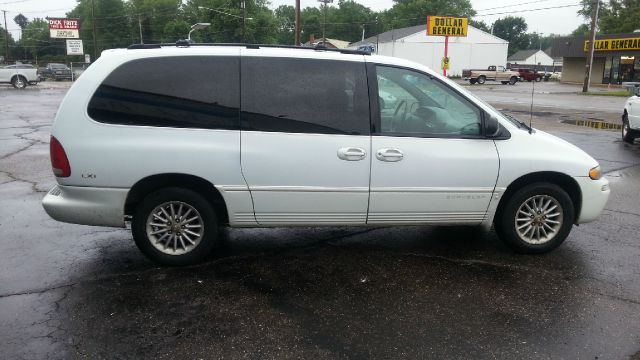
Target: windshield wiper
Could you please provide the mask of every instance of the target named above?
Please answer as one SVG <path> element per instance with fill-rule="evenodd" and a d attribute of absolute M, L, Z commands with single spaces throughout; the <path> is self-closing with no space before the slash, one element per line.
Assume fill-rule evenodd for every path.
<path fill-rule="evenodd" d="M 524 128 L 529 131 L 530 131 L 534 130 L 530 127 L 524 122 L 523 122 L 512 116 L 503 112 L 502 114 L 509 119 L 516 125 L 520 128 Z"/>

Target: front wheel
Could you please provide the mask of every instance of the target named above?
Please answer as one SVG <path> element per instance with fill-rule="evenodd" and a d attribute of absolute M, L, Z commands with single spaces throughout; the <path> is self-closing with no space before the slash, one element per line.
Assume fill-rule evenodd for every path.
<path fill-rule="evenodd" d="M 198 262 L 208 255 L 213 249 L 217 238 L 217 220 L 215 212 L 210 203 L 197 193 L 187 189 L 175 187 L 171 187 L 158 190 L 148 195 L 138 206 L 133 217 L 132 226 L 132 232 L 136 245 L 147 257 L 156 262 L 165 265 L 190 265 Z"/>
<path fill-rule="evenodd" d="M 630 144 L 634 142 L 635 138 L 629 124 L 628 117 L 629 116 L 625 114 L 623 117 L 622 136 L 622 140 L 625 142 L 630 143 Z"/>
<path fill-rule="evenodd" d="M 506 201 L 495 218 L 495 229 L 502 241 L 514 250 L 523 253 L 542 253 L 550 251 L 558 247 L 566 238 L 571 230 L 574 218 L 574 208 L 570 197 L 561 187 L 550 183 L 536 183 L 525 186 L 514 193 Z"/>

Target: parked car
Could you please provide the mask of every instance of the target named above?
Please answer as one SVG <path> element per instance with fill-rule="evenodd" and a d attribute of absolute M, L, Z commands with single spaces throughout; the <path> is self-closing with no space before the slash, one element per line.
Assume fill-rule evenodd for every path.
<path fill-rule="evenodd" d="M 62 80 L 72 80 L 72 74 L 71 70 L 67 65 L 59 63 L 49 63 L 44 67 L 39 69 L 40 73 L 43 78 L 57 81 Z"/>
<path fill-rule="evenodd" d="M 515 85 L 517 82 L 520 76 L 518 72 L 508 70 L 503 66 L 490 66 L 486 69 L 463 69 L 462 75 L 464 80 L 468 80 L 472 85 L 477 83 L 479 84 L 483 84 L 487 81 L 499 81 L 503 84 Z"/>
<path fill-rule="evenodd" d="M 640 89 L 636 88 L 636 93 L 633 97 L 628 98 L 625 104 L 622 117 L 622 140 L 628 143 L 633 143 L 636 138 L 640 137 L 640 92 L 639 94 Z"/>
<path fill-rule="evenodd" d="M 565 240 L 573 225 L 593 221 L 599 216 L 609 196 L 609 182 L 602 176 L 597 161 L 573 145 L 500 113 L 461 87 L 424 66 L 401 58 L 377 56 L 355 51 L 251 45 L 241 46 L 181 46 L 137 45 L 127 49 L 108 50 L 74 83 L 57 111 L 50 143 L 52 168 L 58 184 L 42 199 L 45 211 L 56 220 L 87 225 L 123 227 L 130 221 L 134 241 L 145 255 L 161 264 L 184 265 L 199 261 L 213 250 L 221 226 L 244 227 L 346 225 L 482 225 L 486 230 L 494 226 L 501 239 L 518 252 L 537 253 L 553 250 Z M 377 100 L 387 92 L 398 100 L 394 111 L 382 111 Z"/>
<path fill-rule="evenodd" d="M 527 69 L 520 68 L 516 69 L 512 69 L 518 72 L 519 76 L 522 81 L 527 81 L 529 82 L 534 81 L 539 82 L 543 79 L 544 74 L 532 69 Z"/>
<path fill-rule="evenodd" d="M 38 70 L 31 65 L 27 64 L 17 64 L 6 66 L 0 69 L 0 83 L 8 83 L 12 84 L 15 88 L 20 89 L 24 89 L 27 85 L 31 84 L 32 85 L 36 84 L 39 80 Z"/>

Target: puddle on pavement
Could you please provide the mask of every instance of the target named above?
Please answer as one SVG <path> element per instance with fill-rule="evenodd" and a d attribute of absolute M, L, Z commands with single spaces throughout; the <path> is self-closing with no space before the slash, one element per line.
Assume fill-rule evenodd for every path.
<path fill-rule="evenodd" d="M 620 130 L 623 126 L 620 124 L 610 123 L 602 121 L 594 120 L 584 120 L 570 119 L 566 119 L 561 121 L 562 123 L 579 126 L 588 127 L 595 129 L 608 130 Z"/>

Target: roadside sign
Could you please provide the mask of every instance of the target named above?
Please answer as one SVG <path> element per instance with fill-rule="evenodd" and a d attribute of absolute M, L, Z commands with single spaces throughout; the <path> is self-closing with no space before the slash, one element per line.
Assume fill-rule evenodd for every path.
<path fill-rule="evenodd" d="M 449 69 L 450 63 L 450 58 L 448 57 L 443 57 L 441 61 L 441 69 L 446 71 L 447 70 Z"/>
<path fill-rule="evenodd" d="M 67 39 L 66 41 L 67 55 L 84 55 L 83 46 L 82 40 L 73 40 Z"/>
<path fill-rule="evenodd" d="M 636 37 L 634 38 L 623 38 L 603 39 L 599 39 L 595 41 L 594 51 L 609 51 L 640 50 L 640 37 Z M 589 51 L 589 45 L 590 41 L 586 40 L 584 43 L 584 51 L 587 52 Z"/>
<path fill-rule="evenodd" d="M 442 36 L 463 37 L 467 37 L 468 25 L 468 18 L 464 17 L 433 16 L 427 16 L 427 35 L 432 36 Z"/>
<path fill-rule="evenodd" d="M 85 54 L 84 56 L 85 60 L 85 63 L 89 63 L 91 62 L 90 58 L 90 54 Z"/>
<path fill-rule="evenodd" d="M 50 38 L 64 38 L 68 39 L 79 38 L 79 19 L 53 18 L 48 18 L 48 22 L 50 33 Z"/>

